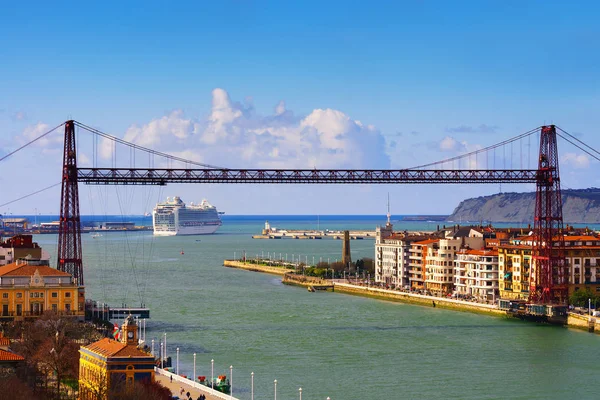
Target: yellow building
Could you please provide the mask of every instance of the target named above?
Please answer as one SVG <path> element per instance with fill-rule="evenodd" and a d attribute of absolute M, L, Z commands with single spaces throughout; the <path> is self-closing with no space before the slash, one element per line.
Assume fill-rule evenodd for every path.
<path fill-rule="evenodd" d="M 499 258 L 499 281 L 500 297 L 506 299 L 529 299 L 529 290 L 531 265 L 535 262 L 532 258 L 533 237 L 528 236 L 512 239 L 509 245 L 502 245 L 498 248 Z M 569 296 L 575 291 L 588 289 L 595 293 L 600 293 L 600 239 L 590 235 L 564 235 L 565 255 L 569 277 Z"/>
<path fill-rule="evenodd" d="M 133 385 L 134 381 L 154 380 L 154 372 L 155 360 L 152 355 L 138 348 L 137 325 L 130 314 L 122 325 L 123 337 L 121 341 L 106 338 L 86 346 L 80 347 L 79 394 L 79 400 L 98 400 L 112 398 Z"/>
<path fill-rule="evenodd" d="M 523 243 L 521 239 L 511 240 L 510 244 L 500 245 L 498 249 L 499 292 L 500 298 L 507 299 L 521 299 L 525 300 L 529 298 L 529 283 L 532 260 L 532 245 Z"/>
<path fill-rule="evenodd" d="M 84 319 L 84 307 L 85 299 L 83 287 L 79 287 L 70 274 L 51 268 L 45 260 L 19 259 L 14 263 L 0 266 L 0 301 L 2 307 L 0 317 L 0 321 L 13 320 L 21 320 L 28 317 L 36 317 L 47 311 L 53 311 L 60 315 L 68 315 L 78 318 Z"/>

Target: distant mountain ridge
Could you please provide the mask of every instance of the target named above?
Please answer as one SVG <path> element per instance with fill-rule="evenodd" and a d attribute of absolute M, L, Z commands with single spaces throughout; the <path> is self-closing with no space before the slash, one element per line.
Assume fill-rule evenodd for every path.
<path fill-rule="evenodd" d="M 516 193 L 503 193 L 464 200 L 457 206 L 452 214 L 446 219 L 450 221 L 476 221 L 533 223 L 535 203 L 535 192 L 523 193 Z M 591 188 L 587 189 L 571 189 L 562 191 L 563 209 L 563 219 L 565 223 L 600 223 L 600 188 Z"/>

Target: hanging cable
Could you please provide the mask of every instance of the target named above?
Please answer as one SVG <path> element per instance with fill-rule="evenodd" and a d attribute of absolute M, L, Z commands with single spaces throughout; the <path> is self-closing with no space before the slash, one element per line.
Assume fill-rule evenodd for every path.
<path fill-rule="evenodd" d="M 410 168 L 406 168 L 409 170 L 419 169 L 435 165 L 441 162 L 446 162 L 463 159 L 482 152 L 489 151 L 513 142 L 520 139 L 531 135 L 539 131 L 540 127 L 536 127 L 536 128 L 514 137 L 510 139 L 505 140 L 501 142 L 481 149 L 450 158 L 443 160 L 417 166 Z"/>
<path fill-rule="evenodd" d="M 600 161 L 600 157 L 593 154 L 575 143 L 568 139 L 562 135 L 558 133 L 557 134 L 557 135 L 580 150 L 587 154 L 591 157 L 598 161 Z M 593 149 L 592 149 L 592 150 L 596 151 Z"/>
<path fill-rule="evenodd" d="M 561 128 L 557 126 L 556 127 L 556 128 L 577 142 L 586 147 L 592 151 L 600 155 L 600 152 L 596 150 L 590 146 L 583 142 L 573 135 L 565 131 Z M 562 138 L 566 140 L 564 137 Z"/>
<path fill-rule="evenodd" d="M 133 148 L 139 150 L 146 152 L 153 155 L 157 155 L 165 158 L 172 161 L 177 161 L 188 164 L 200 166 L 205 168 L 218 169 L 227 169 L 220 167 L 211 165 L 197 162 L 189 160 L 151 149 L 132 143 L 126 141 L 117 137 L 107 134 L 99 130 L 86 125 L 77 121 L 73 122 L 78 126 L 96 135 L 98 135 L 114 142 L 128 146 Z"/>

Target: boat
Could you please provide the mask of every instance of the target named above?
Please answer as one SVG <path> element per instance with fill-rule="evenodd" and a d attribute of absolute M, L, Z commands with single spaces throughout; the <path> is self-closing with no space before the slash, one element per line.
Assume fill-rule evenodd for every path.
<path fill-rule="evenodd" d="M 91 237 L 95 239 L 103 236 L 101 235 L 103 234 L 98 233 L 93 233 Z"/>
<path fill-rule="evenodd" d="M 210 387 L 216 390 L 225 394 L 230 394 L 231 388 L 230 382 L 225 375 L 219 375 L 217 378 L 213 379 L 212 385 L 210 380 L 209 380 L 204 376 L 198 376 L 198 380 L 200 384 Z"/>
<path fill-rule="evenodd" d="M 217 231 L 222 224 L 222 221 L 216 208 L 205 199 L 199 204 L 190 203 L 188 206 L 182 201 L 180 197 L 176 196 L 172 198 L 168 197 L 166 201 L 157 204 L 152 213 L 154 235 L 159 236 L 192 235 L 212 234 Z"/>

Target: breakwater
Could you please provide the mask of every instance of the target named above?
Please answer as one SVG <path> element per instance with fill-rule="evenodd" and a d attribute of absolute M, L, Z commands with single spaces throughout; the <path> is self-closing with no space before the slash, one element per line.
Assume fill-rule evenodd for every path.
<path fill-rule="evenodd" d="M 343 231 L 325 231 L 303 230 L 272 230 L 268 231 L 264 230 L 261 234 L 252 236 L 253 239 L 296 239 L 300 240 L 305 239 L 327 239 L 342 240 L 344 236 Z M 376 239 L 375 231 L 350 231 L 350 240 Z"/>
<path fill-rule="evenodd" d="M 270 265 L 245 261 L 247 262 L 232 260 L 225 260 L 222 264 L 226 267 L 242 269 L 250 271 L 260 272 L 278 275 L 284 275 L 289 272 L 293 272 L 295 269 L 285 266 Z"/>

